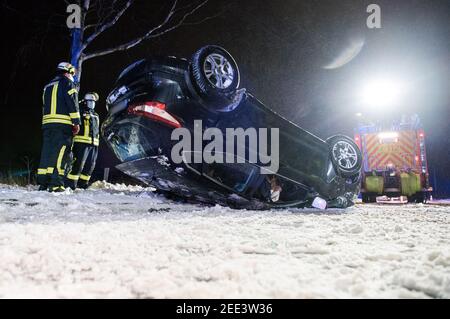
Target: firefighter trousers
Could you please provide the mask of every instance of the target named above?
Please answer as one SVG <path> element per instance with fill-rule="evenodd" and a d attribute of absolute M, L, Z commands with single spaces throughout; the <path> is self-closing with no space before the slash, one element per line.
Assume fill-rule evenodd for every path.
<path fill-rule="evenodd" d="M 64 187 L 64 180 L 65 170 L 69 161 L 73 138 L 71 126 L 66 127 L 48 128 L 43 128 L 43 139 L 40 162 L 38 170 L 37 181 L 38 185 L 44 188 L 48 188 L 52 189 L 60 187 Z"/>
<path fill-rule="evenodd" d="M 88 187 L 91 176 L 95 168 L 98 152 L 98 147 L 88 144 L 75 142 L 73 146 L 73 156 L 74 160 L 71 171 L 67 176 L 66 181 L 66 185 L 74 189 L 78 187 L 84 189 Z"/>

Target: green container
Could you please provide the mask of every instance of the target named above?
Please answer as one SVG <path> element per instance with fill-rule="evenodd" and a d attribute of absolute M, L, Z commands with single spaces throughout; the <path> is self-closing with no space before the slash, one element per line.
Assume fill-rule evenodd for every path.
<path fill-rule="evenodd" d="M 409 173 L 401 173 L 400 177 L 401 179 L 401 187 L 402 195 L 409 196 L 413 195 L 421 190 L 420 176 L 419 174 Z"/>
<path fill-rule="evenodd" d="M 366 187 L 366 191 L 369 192 L 373 193 L 382 194 L 383 193 L 384 185 L 384 181 L 382 176 L 366 176 L 365 183 Z"/>

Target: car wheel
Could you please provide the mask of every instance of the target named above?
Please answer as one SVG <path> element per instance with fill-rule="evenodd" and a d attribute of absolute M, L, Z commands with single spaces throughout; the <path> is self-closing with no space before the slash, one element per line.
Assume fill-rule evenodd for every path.
<path fill-rule="evenodd" d="M 240 81 L 240 73 L 237 65 L 233 57 L 224 49 L 218 46 L 209 45 L 201 48 L 192 57 L 190 66 L 192 79 L 198 91 L 202 97 L 211 100 L 220 100 L 234 92 L 238 89 Z M 230 103 L 229 99 L 226 103 Z"/>
<path fill-rule="evenodd" d="M 327 141 L 329 147 L 331 160 L 338 174 L 342 177 L 351 177 L 356 175 L 360 172 L 362 165 L 362 155 L 358 147 L 349 137 L 341 135 L 335 135 L 337 136 L 330 137 Z"/>

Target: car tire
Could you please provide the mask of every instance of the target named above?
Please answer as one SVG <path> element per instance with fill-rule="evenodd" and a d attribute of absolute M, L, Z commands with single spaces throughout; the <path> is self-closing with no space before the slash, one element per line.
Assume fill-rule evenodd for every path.
<path fill-rule="evenodd" d="M 326 140 L 329 146 L 330 157 L 335 169 L 339 176 L 346 178 L 354 176 L 359 174 L 362 166 L 362 155 L 358 147 L 354 141 L 348 137 L 343 135 L 335 135 Z"/>
<path fill-rule="evenodd" d="M 190 71 L 191 77 L 196 89 L 201 97 L 205 100 L 207 105 L 217 110 L 227 107 L 231 102 L 232 96 L 238 88 L 240 83 L 240 73 L 237 64 L 231 54 L 221 47 L 212 45 L 208 45 L 198 50 L 192 57 L 190 63 Z"/>

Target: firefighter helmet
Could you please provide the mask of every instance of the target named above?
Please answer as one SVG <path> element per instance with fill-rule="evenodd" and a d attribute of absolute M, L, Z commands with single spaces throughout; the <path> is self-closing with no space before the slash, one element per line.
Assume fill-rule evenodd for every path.
<path fill-rule="evenodd" d="M 95 108 L 96 103 L 99 99 L 99 95 L 95 92 L 89 92 L 91 93 L 87 93 L 84 97 L 84 100 L 88 109 L 94 110 Z"/>
<path fill-rule="evenodd" d="M 97 102 L 99 99 L 99 95 L 95 92 L 89 92 L 91 93 L 87 93 L 84 98 L 85 101 L 92 101 Z"/>
<path fill-rule="evenodd" d="M 60 63 L 59 63 L 57 68 L 59 72 L 60 71 L 66 72 L 73 76 L 75 75 L 76 71 L 75 67 L 71 64 L 67 62 L 62 62 Z"/>

